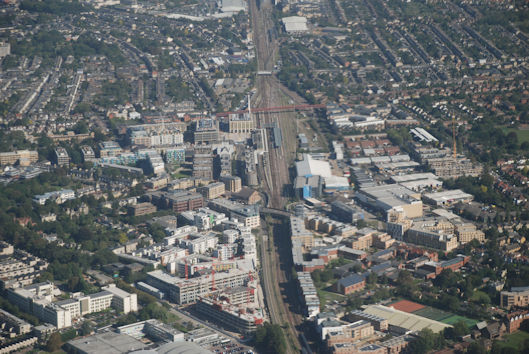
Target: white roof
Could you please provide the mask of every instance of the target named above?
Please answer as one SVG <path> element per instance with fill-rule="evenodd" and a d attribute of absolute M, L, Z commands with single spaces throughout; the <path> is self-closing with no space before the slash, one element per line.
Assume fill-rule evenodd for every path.
<path fill-rule="evenodd" d="M 325 184 L 326 188 L 331 188 L 349 187 L 349 182 L 347 178 L 346 177 L 334 176 L 328 176 L 330 177 L 325 177 Z"/>
<path fill-rule="evenodd" d="M 296 168 L 297 176 L 305 176 L 316 175 L 324 177 L 324 178 L 332 176 L 330 165 L 327 161 L 316 160 L 312 158 L 312 156 L 308 154 L 303 154 L 304 160 L 296 162 Z"/>
<path fill-rule="evenodd" d="M 297 32 L 308 31 L 307 20 L 305 17 L 297 16 L 289 16 L 291 17 L 286 17 L 282 19 L 282 21 L 284 25 L 287 32 Z"/>
<path fill-rule="evenodd" d="M 430 328 L 435 334 L 447 328 L 453 326 L 440 322 L 436 321 L 410 313 L 407 313 L 393 308 L 380 305 L 369 305 L 363 312 L 386 319 L 389 323 L 391 325 L 402 327 L 412 331 L 419 331 L 425 328 Z"/>
<path fill-rule="evenodd" d="M 242 0 L 222 0 L 222 7 L 221 5 L 222 12 L 236 12 L 243 11 L 246 9 L 245 2 Z"/>

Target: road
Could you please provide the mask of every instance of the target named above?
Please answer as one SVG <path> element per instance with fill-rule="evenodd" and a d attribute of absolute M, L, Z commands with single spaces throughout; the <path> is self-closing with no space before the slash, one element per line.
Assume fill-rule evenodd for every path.
<path fill-rule="evenodd" d="M 297 142 L 296 129 L 296 112 L 275 113 L 263 112 L 255 115 L 257 126 L 262 129 L 266 129 L 268 149 L 259 160 L 258 170 L 261 177 L 262 192 L 267 195 L 268 207 L 283 210 L 288 202 L 286 191 L 290 183 L 289 167 L 294 160 Z M 296 328 L 302 321 L 301 317 L 291 312 L 288 305 L 285 301 L 287 290 L 285 286 L 289 281 L 285 269 L 291 270 L 281 263 L 278 246 L 280 240 L 274 240 L 275 231 L 259 239 L 263 288 L 271 322 L 282 326 L 285 330 L 288 353 L 299 353 L 302 347 L 299 340 L 299 334 Z M 249 7 L 257 60 L 257 70 L 263 72 L 273 72 L 276 56 L 279 51 L 279 43 L 273 34 L 275 30 L 272 13 L 273 6 L 270 0 L 249 0 Z M 298 98 L 283 87 L 274 75 L 257 75 L 256 82 L 257 91 L 253 98 L 252 107 L 261 108 L 287 105 L 296 102 Z M 274 148 L 274 143 L 268 128 L 274 125 L 281 129 L 282 137 L 282 145 L 278 148 Z"/>

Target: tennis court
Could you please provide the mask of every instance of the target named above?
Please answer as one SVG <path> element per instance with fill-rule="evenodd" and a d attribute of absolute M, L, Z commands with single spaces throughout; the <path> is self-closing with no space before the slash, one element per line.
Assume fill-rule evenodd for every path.
<path fill-rule="evenodd" d="M 457 315 L 453 315 L 449 317 L 441 321 L 441 322 L 452 325 L 456 323 L 457 322 L 461 321 L 465 322 L 468 327 L 471 328 L 479 321 L 477 320 L 472 319 Z"/>
<path fill-rule="evenodd" d="M 425 308 L 425 306 L 408 300 L 403 300 L 390 304 L 389 306 L 401 311 L 409 313 L 414 313 L 414 312 L 419 310 Z"/>
<path fill-rule="evenodd" d="M 433 308 L 428 306 L 428 307 L 423 308 L 413 312 L 414 314 L 428 318 L 433 320 L 442 322 L 446 319 L 452 316 L 453 316 L 453 314 L 439 309 Z"/>

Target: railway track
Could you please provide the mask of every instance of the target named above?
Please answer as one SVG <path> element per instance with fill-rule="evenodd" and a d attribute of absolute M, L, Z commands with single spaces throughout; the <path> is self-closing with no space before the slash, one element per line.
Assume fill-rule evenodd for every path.
<path fill-rule="evenodd" d="M 268 207 L 283 210 L 288 200 L 284 193 L 285 187 L 290 183 L 290 179 L 288 167 L 293 160 L 295 153 L 296 135 L 295 112 L 260 112 L 255 114 L 257 125 L 261 129 L 275 124 L 281 131 L 283 143 L 279 147 L 275 147 L 270 133 L 265 135 L 269 147 L 260 160 L 258 168 L 261 173 L 261 182 L 262 192 L 267 195 Z M 275 231 L 260 239 L 260 250 L 263 287 L 270 319 L 272 323 L 280 325 L 286 333 L 287 353 L 299 353 L 302 347 L 296 327 L 301 321 L 298 315 L 291 312 L 287 303 L 285 303 L 284 295 L 287 291 L 285 284 L 289 281 L 285 272 L 286 267 L 281 267 L 281 258 L 279 253 L 283 247 L 278 247 L 279 239 L 274 239 Z M 276 38 L 267 34 L 274 28 L 272 17 L 273 6 L 269 0 L 261 0 L 258 7 L 256 0 L 249 0 L 249 8 L 257 59 L 257 71 L 273 71 L 275 58 L 279 44 Z M 292 94 L 286 94 L 274 75 L 256 75 L 256 94 L 251 106 L 256 108 L 280 106 L 288 104 L 290 100 L 296 101 Z M 288 255 L 282 253 L 283 259 Z"/>

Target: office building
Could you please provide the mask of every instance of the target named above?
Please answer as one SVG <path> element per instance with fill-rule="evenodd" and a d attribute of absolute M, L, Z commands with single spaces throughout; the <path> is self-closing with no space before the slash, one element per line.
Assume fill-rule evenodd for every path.
<path fill-rule="evenodd" d="M 356 209 L 352 206 L 344 203 L 340 201 L 335 201 L 331 203 L 331 213 L 334 217 L 340 221 L 347 223 L 354 223 L 364 218 L 363 212 Z"/>

